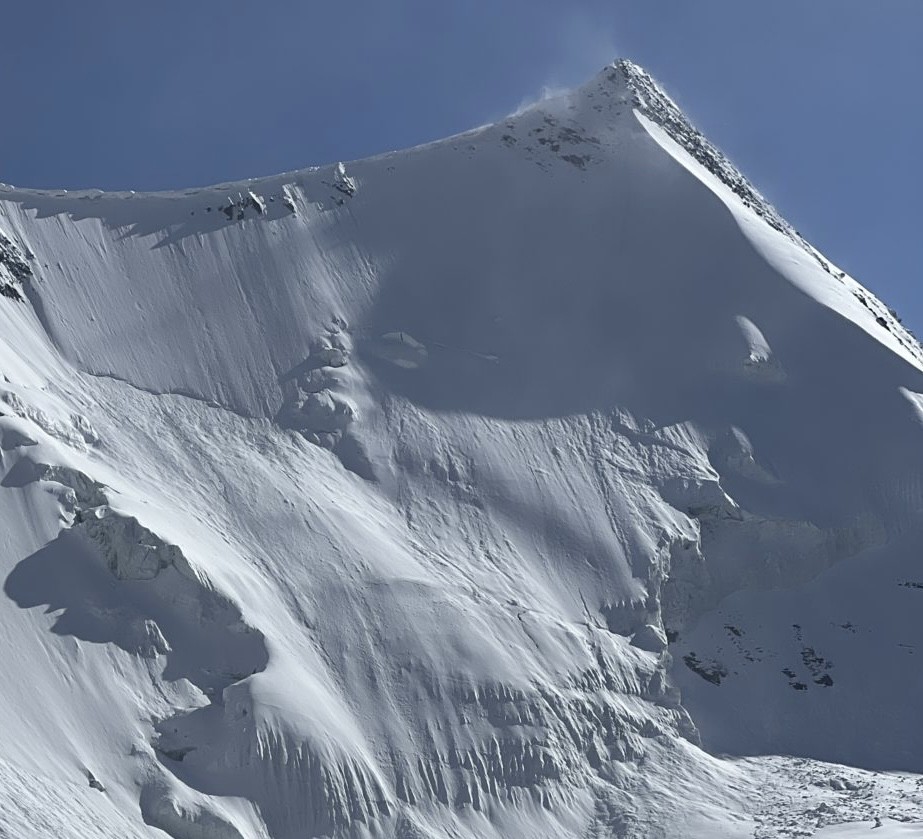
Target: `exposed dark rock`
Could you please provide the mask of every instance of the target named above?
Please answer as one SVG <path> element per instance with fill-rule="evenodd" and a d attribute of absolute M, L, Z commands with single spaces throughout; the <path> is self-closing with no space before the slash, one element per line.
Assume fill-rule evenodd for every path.
<path fill-rule="evenodd" d="M 106 789 L 102 783 L 97 779 L 92 771 L 86 769 L 86 774 L 88 782 L 89 787 L 104 793 Z"/>
<path fill-rule="evenodd" d="M 0 231 L 0 296 L 20 302 L 24 299 L 17 286 L 21 285 L 32 278 L 33 274 L 32 268 L 17 246 L 4 234 Z"/>
<path fill-rule="evenodd" d="M 693 651 L 682 657 L 684 662 L 688 668 L 699 675 L 704 679 L 716 685 L 720 685 L 722 679 L 727 677 L 728 671 L 721 663 L 714 660 L 705 661 L 701 661 Z"/>

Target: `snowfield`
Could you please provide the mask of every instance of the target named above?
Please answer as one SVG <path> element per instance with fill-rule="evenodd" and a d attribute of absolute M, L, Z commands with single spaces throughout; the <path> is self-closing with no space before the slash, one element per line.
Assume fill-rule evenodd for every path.
<path fill-rule="evenodd" d="M 882 302 L 802 240 L 638 66 L 619 60 L 582 88 L 465 135 L 378 158 L 176 193 L 41 192 L 0 186 L 0 838 L 170 837 L 174 839 L 292 839 L 318 836 L 420 839 L 899 837 L 923 835 L 923 635 L 923 350 Z"/>

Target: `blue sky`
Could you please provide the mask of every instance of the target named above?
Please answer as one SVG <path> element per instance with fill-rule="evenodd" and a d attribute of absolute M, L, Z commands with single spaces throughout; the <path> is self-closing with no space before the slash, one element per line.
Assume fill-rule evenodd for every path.
<path fill-rule="evenodd" d="M 200 185 L 362 156 L 434 139 L 498 118 L 545 88 L 578 85 L 619 54 L 630 57 L 653 73 L 699 126 L 815 245 L 882 296 L 923 337 L 923 169 L 918 148 L 923 145 L 923 0 L 772 0 L 629 0 L 550 2 L 543 0 L 391 0 L 341 2 L 210 0 L 128 3 L 123 0 L 31 0 L 4 6 L 0 64 L 0 181 L 33 187 L 155 189 Z"/>

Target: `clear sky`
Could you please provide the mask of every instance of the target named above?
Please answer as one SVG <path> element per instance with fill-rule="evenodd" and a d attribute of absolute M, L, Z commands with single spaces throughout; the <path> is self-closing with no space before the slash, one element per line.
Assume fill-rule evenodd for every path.
<path fill-rule="evenodd" d="M 157 189 L 202 185 L 368 155 L 445 136 L 500 117 L 547 88 L 578 85 L 618 55 L 632 58 L 659 79 L 692 119 L 818 248 L 879 294 L 923 337 L 923 164 L 923 0 L 557 0 L 352 0 L 348 2 L 297 0 L 161 0 L 157 2 L 32 0 L 5 4 L 0 22 L 0 181 L 27 187 Z"/>

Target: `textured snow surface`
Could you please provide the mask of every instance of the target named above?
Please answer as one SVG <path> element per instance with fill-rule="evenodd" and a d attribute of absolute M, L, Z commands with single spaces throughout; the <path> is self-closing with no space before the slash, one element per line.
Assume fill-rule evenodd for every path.
<path fill-rule="evenodd" d="M 909 836 L 923 833 L 923 731 L 915 719 L 922 696 L 923 573 L 918 559 L 923 501 L 923 381 L 918 344 L 876 298 L 804 243 L 637 66 L 619 61 L 579 90 L 463 136 L 382 157 L 186 192 L 148 194 L 60 193 L 0 188 L 0 341 L 0 837 L 287 839 L 298 837 L 668 837 Z"/>

